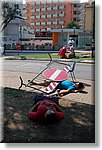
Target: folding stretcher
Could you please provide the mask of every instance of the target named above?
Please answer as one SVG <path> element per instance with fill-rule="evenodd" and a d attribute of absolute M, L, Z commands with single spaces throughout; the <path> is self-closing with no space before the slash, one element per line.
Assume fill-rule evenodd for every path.
<path fill-rule="evenodd" d="M 58 81 L 54 80 L 52 83 L 52 76 L 55 80 L 56 74 L 60 74 L 60 71 L 62 71 L 68 74 L 69 74 L 69 73 L 72 68 L 72 66 L 62 62 L 58 60 L 52 60 L 52 58 L 50 54 L 48 54 L 50 58 L 50 61 L 43 70 L 39 73 L 31 80 L 27 83 L 25 84 L 23 81 L 22 77 L 20 77 L 21 84 L 20 85 L 19 89 L 21 89 L 24 84 L 25 87 L 29 87 L 44 93 L 44 94 L 48 94 L 48 95 L 54 92 L 56 88 L 60 82 L 61 80 L 60 81 L 56 80 Z M 37 85 L 32 84 L 33 80 L 35 82 L 39 82 L 39 84 L 42 80 L 43 81 L 47 79 L 42 75 L 47 71 L 45 70 L 52 70 L 50 69 L 55 70 L 53 69 L 57 68 L 57 70 L 54 75 L 53 75 L 48 79 L 47 80 L 51 81 L 47 87 L 44 87 Z M 75 61 L 73 65 L 75 66 Z M 72 79 L 73 81 L 73 78 L 71 75 Z M 74 76 L 75 78 L 75 75 Z"/>

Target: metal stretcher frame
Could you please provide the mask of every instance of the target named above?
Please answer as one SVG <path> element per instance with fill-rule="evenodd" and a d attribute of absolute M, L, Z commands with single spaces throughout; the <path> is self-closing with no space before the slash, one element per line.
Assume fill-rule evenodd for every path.
<path fill-rule="evenodd" d="M 22 77 L 20 75 L 20 83 L 21 83 L 19 87 L 20 90 L 22 87 L 23 86 L 32 88 L 38 90 L 42 92 L 43 91 L 35 87 L 32 87 L 31 84 L 32 80 L 33 81 L 40 75 L 53 63 L 51 55 L 48 53 L 49 57 L 50 57 L 50 61 L 43 70 L 39 73 L 31 80 L 29 80 L 31 81 L 26 84 L 24 83 Z"/>
<path fill-rule="evenodd" d="M 70 67 L 72 67 L 70 65 L 65 63 L 61 62 L 61 59 L 60 61 L 58 60 L 52 60 L 52 58 L 50 54 L 48 53 L 50 60 L 48 61 L 50 61 L 42 71 L 41 69 L 41 73 L 40 71 L 32 80 L 29 81 L 31 82 L 25 83 L 24 83 L 22 78 L 20 75 L 20 83 L 21 83 L 19 87 L 20 90 L 22 87 L 23 86 L 27 87 L 32 88 L 39 91 L 44 93 L 45 94 L 50 94 L 52 93 L 47 93 L 43 90 L 37 87 L 35 87 L 31 85 L 32 81 L 33 81 L 38 77 L 47 69 L 55 62 L 59 64 L 66 65 Z"/>

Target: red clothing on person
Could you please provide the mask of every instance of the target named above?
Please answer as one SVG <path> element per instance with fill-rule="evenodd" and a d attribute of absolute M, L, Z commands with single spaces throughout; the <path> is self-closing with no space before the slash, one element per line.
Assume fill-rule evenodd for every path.
<path fill-rule="evenodd" d="M 59 50 L 58 55 L 62 58 L 66 58 L 66 50 L 67 50 L 65 46 L 63 47 Z"/>
<path fill-rule="evenodd" d="M 57 103 L 50 101 L 52 100 L 44 100 L 39 103 L 41 104 L 39 104 L 36 112 L 29 112 L 28 117 L 33 121 L 44 121 L 45 119 L 45 114 L 48 109 L 53 109 L 54 113 L 55 111 L 56 120 L 60 120 L 64 118 L 64 113 L 60 111 L 57 111 L 55 106 L 56 104 Z M 50 105 L 51 104 L 53 105 Z"/>

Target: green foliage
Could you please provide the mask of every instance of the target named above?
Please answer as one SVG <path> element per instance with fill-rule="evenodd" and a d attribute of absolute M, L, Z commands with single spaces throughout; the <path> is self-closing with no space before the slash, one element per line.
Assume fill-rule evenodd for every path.
<path fill-rule="evenodd" d="M 15 58 L 19 58 L 24 60 L 27 59 L 35 59 L 36 58 L 41 60 L 41 58 L 50 59 L 48 55 L 49 54 L 33 54 L 29 55 L 25 55 L 27 56 L 23 55 L 18 57 L 18 56 L 13 57 Z M 90 55 L 91 57 L 91 53 L 76 53 L 76 58 L 73 58 L 73 60 L 79 60 L 77 61 L 86 60 L 95 60 L 95 58 L 91 58 Z M 54 53 L 52 54 L 51 55 L 52 58 L 57 58 L 58 60 L 59 57 L 57 53 Z M 68 55 L 69 57 L 69 54 Z M 10 59 L 11 59 L 11 58 L 10 57 Z"/>
<path fill-rule="evenodd" d="M 75 28 L 78 29 L 80 28 L 78 24 L 76 22 L 72 21 L 66 26 L 66 28 L 71 29 Z"/>
<path fill-rule="evenodd" d="M 20 59 L 25 60 L 26 60 L 26 56 L 20 56 Z"/>
<path fill-rule="evenodd" d="M 11 3 L 3 1 L 1 4 L 2 12 L 2 17 L 3 19 L 1 25 L 1 31 L 3 31 L 6 27 L 10 21 L 16 18 L 20 18 L 21 14 L 21 9 L 20 11 L 19 6 L 20 5 L 16 4 L 15 4 L 13 8 L 12 5 L 9 4 Z"/>

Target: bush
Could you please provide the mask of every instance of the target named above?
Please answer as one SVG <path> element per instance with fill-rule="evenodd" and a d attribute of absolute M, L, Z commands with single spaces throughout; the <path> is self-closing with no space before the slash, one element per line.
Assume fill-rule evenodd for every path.
<path fill-rule="evenodd" d="M 26 60 L 26 56 L 20 56 L 20 59 L 25 60 Z"/>

